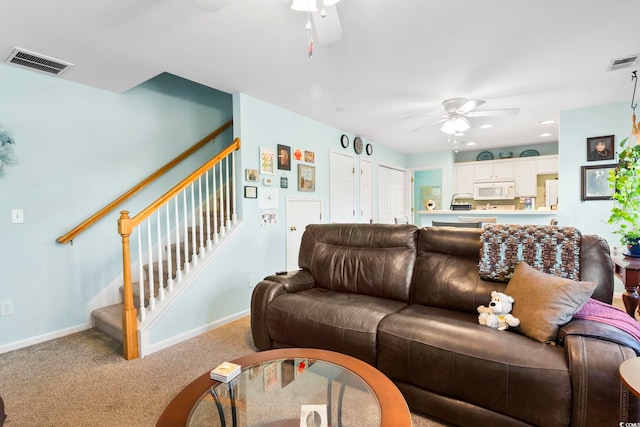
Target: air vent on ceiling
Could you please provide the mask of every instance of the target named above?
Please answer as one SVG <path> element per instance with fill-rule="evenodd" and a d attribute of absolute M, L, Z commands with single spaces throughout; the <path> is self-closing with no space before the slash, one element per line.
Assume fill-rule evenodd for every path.
<path fill-rule="evenodd" d="M 630 68 L 636 65 L 640 56 L 640 53 L 635 55 L 628 56 L 626 57 L 613 59 L 609 65 L 606 71 L 612 71 L 626 68 Z"/>
<path fill-rule="evenodd" d="M 58 59 L 24 49 L 15 47 L 6 59 L 5 62 L 25 67 L 48 74 L 59 75 L 66 71 L 70 67 L 74 65 L 74 64 Z"/>

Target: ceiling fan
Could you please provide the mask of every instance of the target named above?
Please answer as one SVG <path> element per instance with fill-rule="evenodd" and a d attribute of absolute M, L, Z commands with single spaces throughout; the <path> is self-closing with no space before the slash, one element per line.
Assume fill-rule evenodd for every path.
<path fill-rule="evenodd" d="M 464 132 L 472 126 L 468 118 L 473 117 L 488 117 L 492 116 L 515 115 L 521 110 L 517 108 L 488 110 L 476 110 L 476 108 L 486 103 L 484 100 L 463 98 L 452 98 L 442 102 L 445 113 L 440 119 L 434 122 L 415 129 L 410 132 L 415 132 L 427 126 L 435 124 L 442 123 L 441 130 L 445 133 L 452 135 Z"/>

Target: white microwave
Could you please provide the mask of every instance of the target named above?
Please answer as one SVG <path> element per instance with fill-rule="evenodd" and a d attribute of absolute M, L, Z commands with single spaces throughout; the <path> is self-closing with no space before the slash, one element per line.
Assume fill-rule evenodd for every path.
<path fill-rule="evenodd" d="M 474 183 L 474 200 L 494 200 L 515 199 L 515 182 L 510 181 L 508 182 L 496 182 Z"/>

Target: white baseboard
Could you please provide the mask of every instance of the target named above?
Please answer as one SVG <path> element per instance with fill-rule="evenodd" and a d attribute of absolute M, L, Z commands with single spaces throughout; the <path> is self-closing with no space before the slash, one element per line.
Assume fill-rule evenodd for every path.
<path fill-rule="evenodd" d="M 139 332 L 139 337 L 141 345 L 140 353 L 140 357 L 144 357 L 151 354 L 179 343 L 202 334 L 209 331 L 246 316 L 250 313 L 248 309 L 235 314 L 185 332 L 181 334 L 154 344 L 148 344 L 148 331 Z"/>
<path fill-rule="evenodd" d="M 90 328 L 91 326 L 86 324 L 82 324 L 76 326 L 32 337 L 22 340 L 0 346 L 0 354 L 19 349 L 51 340 L 82 331 Z"/>

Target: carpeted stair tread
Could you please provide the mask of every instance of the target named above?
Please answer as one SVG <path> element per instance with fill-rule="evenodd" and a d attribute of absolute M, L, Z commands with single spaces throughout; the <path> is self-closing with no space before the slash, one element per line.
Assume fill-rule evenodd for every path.
<path fill-rule="evenodd" d="M 122 314 L 124 307 L 123 303 L 102 307 L 92 311 L 93 324 L 98 329 L 104 332 L 118 341 L 122 342 Z"/>

